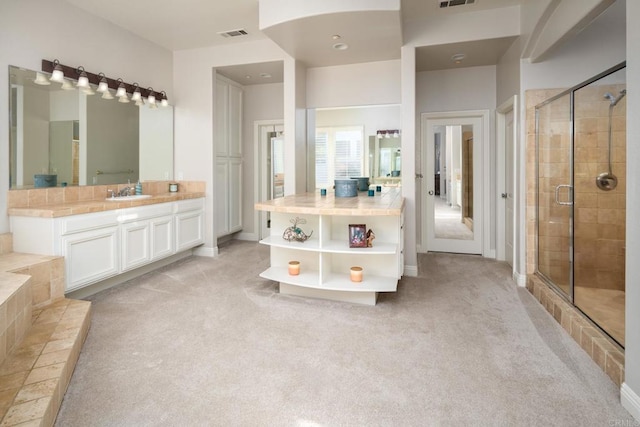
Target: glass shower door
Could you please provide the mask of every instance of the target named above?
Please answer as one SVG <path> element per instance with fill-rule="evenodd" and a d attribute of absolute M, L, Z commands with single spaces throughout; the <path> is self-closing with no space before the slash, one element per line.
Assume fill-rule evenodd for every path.
<path fill-rule="evenodd" d="M 573 209 L 572 146 L 571 93 L 540 105 L 536 109 L 537 139 L 536 143 L 537 167 L 537 228 L 537 263 L 538 273 L 545 277 L 568 298 L 572 300 L 572 242 L 571 237 Z"/>

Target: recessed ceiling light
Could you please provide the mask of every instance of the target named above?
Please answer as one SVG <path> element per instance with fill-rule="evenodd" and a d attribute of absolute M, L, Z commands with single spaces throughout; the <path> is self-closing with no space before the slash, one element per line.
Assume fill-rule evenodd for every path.
<path fill-rule="evenodd" d="M 333 45 L 333 48 L 337 50 L 345 50 L 349 48 L 348 44 L 344 43 L 337 43 Z"/>
<path fill-rule="evenodd" d="M 251 75 L 245 75 L 245 79 L 251 79 Z"/>
<path fill-rule="evenodd" d="M 334 34 L 332 37 L 333 40 L 337 40 L 341 38 L 342 37 L 338 34 Z"/>
<path fill-rule="evenodd" d="M 457 64 L 461 63 L 463 59 L 464 60 L 466 56 L 466 55 L 462 53 L 457 53 L 459 54 L 454 54 L 451 58 L 452 61 Z"/>

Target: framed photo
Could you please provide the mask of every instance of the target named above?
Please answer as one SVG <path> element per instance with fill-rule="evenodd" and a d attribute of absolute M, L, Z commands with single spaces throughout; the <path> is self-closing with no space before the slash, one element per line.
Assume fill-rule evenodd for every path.
<path fill-rule="evenodd" d="M 349 247 L 352 248 L 361 248 L 359 247 L 365 248 L 367 247 L 366 230 L 366 224 L 349 224 Z"/>

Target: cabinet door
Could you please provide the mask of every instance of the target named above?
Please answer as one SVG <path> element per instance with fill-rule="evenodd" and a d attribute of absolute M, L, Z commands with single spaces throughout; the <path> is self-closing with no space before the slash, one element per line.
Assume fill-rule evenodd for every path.
<path fill-rule="evenodd" d="M 89 231 L 76 233 L 61 238 L 66 267 L 66 283 L 65 292 L 69 292 L 95 282 L 119 274 L 119 248 L 118 227 L 114 226 Z"/>
<path fill-rule="evenodd" d="M 229 156 L 236 157 L 242 157 L 242 99 L 243 93 L 241 88 L 233 85 L 228 85 L 228 129 L 229 151 Z"/>
<path fill-rule="evenodd" d="M 198 245 L 204 243 L 204 235 L 203 231 L 204 227 L 204 212 L 201 210 L 181 213 L 176 215 L 176 220 L 175 224 L 176 230 L 176 251 L 180 251 L 188 249 Z"/>
<path fill-rule="evenodd" d="M 141 266 L 150 262 L 151 257 L 149 244 L 150 240 L 149 232 L 150 228 L 149 221 L 134 222 L 128 223 L 122 225 L 122 230 L 121 234 L 122 238 L 122 271 L 126 271 Z"/>
<path fill-rule="evenodd" d="M 229 167 L 228 202 L 229 206 L 228 210 L 229 220 L 229 232 L 236 232 L 242 229 L 242 159 L 232 159 L 229 163 Z"/>
<path fill-rule="evenodd" d="M 215 201 L 215 216 L 216 232 L 217 236 L 222 236 L 228 234 L 230 229 L 229 224 L 229 217 L 228 213 L 229 207 L 228 201 L 229 195 L 229 164 L 228 160 L 219 160 L 216 162 L 216 166 Z"/>
<path fill-rule="evenodd" d="M 150 244 L 151 256 L 151 261 L 152 261 L 169 256 L 175 253 L 174 249 L 173 228 L 173 216 L 165 216 L 151 220 L 150 221 L 150 234 L 151 240 Z"/>
<path fill-rule="evenodd" d="M 228 127 L 229 123 L 228 114 L 229 85 L 225 81 L 216 80 L 215 107 L 215 124 L 216 152 L 218 156 L 229 156 L 229 146 L 228 137 L 229 131 Z"/>

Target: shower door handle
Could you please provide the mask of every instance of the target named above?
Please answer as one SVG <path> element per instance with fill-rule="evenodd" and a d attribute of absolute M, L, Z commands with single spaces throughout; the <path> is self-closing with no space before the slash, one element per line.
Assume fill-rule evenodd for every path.
<path fill-rule="evenodd" d="M 568 185 L 564 184 L 565 185 L 559 185 L 555 187 L 555 200 L 556 204 L 569 206 L 573 205 L 572 196 L 572 185 Z M 560 201 L 559 194 L 559 193 L 562 188 L 567 188 L 568 190 L 569 197 L 569 201 Z"/>

